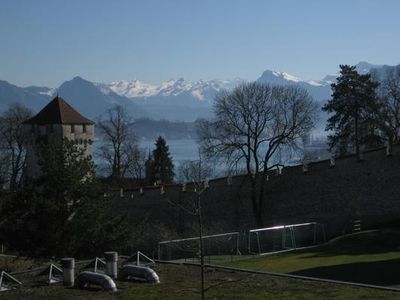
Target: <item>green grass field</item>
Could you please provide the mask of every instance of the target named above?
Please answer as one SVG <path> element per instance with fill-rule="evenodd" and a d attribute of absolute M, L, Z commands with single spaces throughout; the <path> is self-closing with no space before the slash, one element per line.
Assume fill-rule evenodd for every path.
<path fill-rule="evenodd" d="M 285 253 L 268 256 L 251 256 L 223 257 L 213 258 L 210 263 L 227 265 L 248 269 L 295 274 L 307 276 L 388 286 L 400 286 L 400 231 L 396 229 L 387 229 L 359 233 L 339 238 L 330 242 L 323 246 L 298 252 Z M 263 275 L 208 269 L 206 274 L 207 286 L 211 286 L 207 291 L 207 299 L 400 299 L 400 293 L 364 288 L 353 287 L 335 284 L 293 279 Z M 105 293 L 96 288 L 85 290 L 65 288 L 59 284 L 51 286 L 47 286 L 44 279 L 25 275 L 15 276 L 25 284 L 19 290 L 0 292 L 0 298 L 12 299 L 113 299 L 198 299 L 200 282 L 199 277 L 199 268 L 195 266 L 169 265 L 157 264 L 156 270 L 160 276 L 161 284 L 154 285 L 132 282 L 126 282 L 116 281 L 118 292 L 114 293 Z M 13 272 L 44 265 L 44 261 L 34 261 L 20 258 L 0 256 L 0 268 Z"/>
<path fill-rule="evenodd" d="M 339 238 L 330 242 L 326 245 L 308 250 L 271 255 L 261 256 L 244 256 L 240 258 L 231 259 L 227 257 L 224 259 L 220 258 L 213 261 L 213 263 L 227 265 L 241 268 L 284 273 L 288 273 L 307 276 L 338 280 L 387 286 L 400 286 L 400 242 L 400 234 L 398 229 L 387 229 L 364 232 Z"/>

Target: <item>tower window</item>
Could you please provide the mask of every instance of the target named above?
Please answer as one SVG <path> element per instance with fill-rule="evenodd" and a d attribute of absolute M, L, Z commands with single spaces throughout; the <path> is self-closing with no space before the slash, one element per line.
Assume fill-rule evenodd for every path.
<path fill-rule="evenodd" d="M 71 125 L 71 133 L 74 133 L 75 131 L 75 126 L 73 125 Z"/>

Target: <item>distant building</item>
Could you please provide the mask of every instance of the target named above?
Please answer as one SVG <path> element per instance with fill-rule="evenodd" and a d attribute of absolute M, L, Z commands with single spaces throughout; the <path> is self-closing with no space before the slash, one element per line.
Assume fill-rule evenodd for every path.
<path fill-rule="evenodd" d="M 93 154 L 93 149 L 92 145 L 94 138 L 94 122 L 84 117 L 66 102 L 63 98 L 57 96 L 35 116 L 24 122 L 24 125 L 27 137 L 27 148 L 26 169 L 25 176 L 31 178 L 37 177 L 40 173 L 37 156 L 35 152 L 35 146 L 40 140 L 44 140 L 50 137 L 58 137 L 74 141 L 79 145 L 86 146 L 86 150 L 85 155 L 89 156 Z"/>

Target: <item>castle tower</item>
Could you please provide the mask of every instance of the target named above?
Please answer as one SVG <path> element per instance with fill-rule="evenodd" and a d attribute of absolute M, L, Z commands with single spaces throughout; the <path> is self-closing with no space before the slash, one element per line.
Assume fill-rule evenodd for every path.
<path fill-rule="evenodd" d="M 85 155 L 92 156 L 93 152 L 92 144 L 94 139 L 94 123 L 80 114 L 73 108 L 62 98 L 57 95 L 51 102 L 47 105 L 35 116 L 24 122 L 24 125 L 27 138 L 27 144 L 26 171 L 25 176 L 31 178 L 35 178 L 40 174 L 40 170 L 37 157 L 35 151 L 35 146 L 37 142 L 51 136 L 58 137 L 75 141 L 79 145 L 86 145 L 86 151 Z"/>

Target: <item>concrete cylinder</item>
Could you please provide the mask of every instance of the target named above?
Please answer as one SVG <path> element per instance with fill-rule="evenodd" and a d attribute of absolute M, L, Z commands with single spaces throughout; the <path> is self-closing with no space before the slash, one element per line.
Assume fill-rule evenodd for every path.
<path fill-rule="evenodd" d="M 104 253 L 106 264 L 106 274 L 112 278 L 117 278 L 117 274 L 118 264 L 117 265 L 118 259 L 118 254 L 117 252 L 109 251 L 111 252 L 106 252 Z"/>
<path fill-rule="evenodd" d="M 66 286 L 70 286 L 70 287 L 74 286 L 74 281 L 75 275 L 74 277 L 75 269 L 75 262 L 74 258 L 63 258 L 61 261 L 61 263 L 63 271 L 63 284 Z"/>

